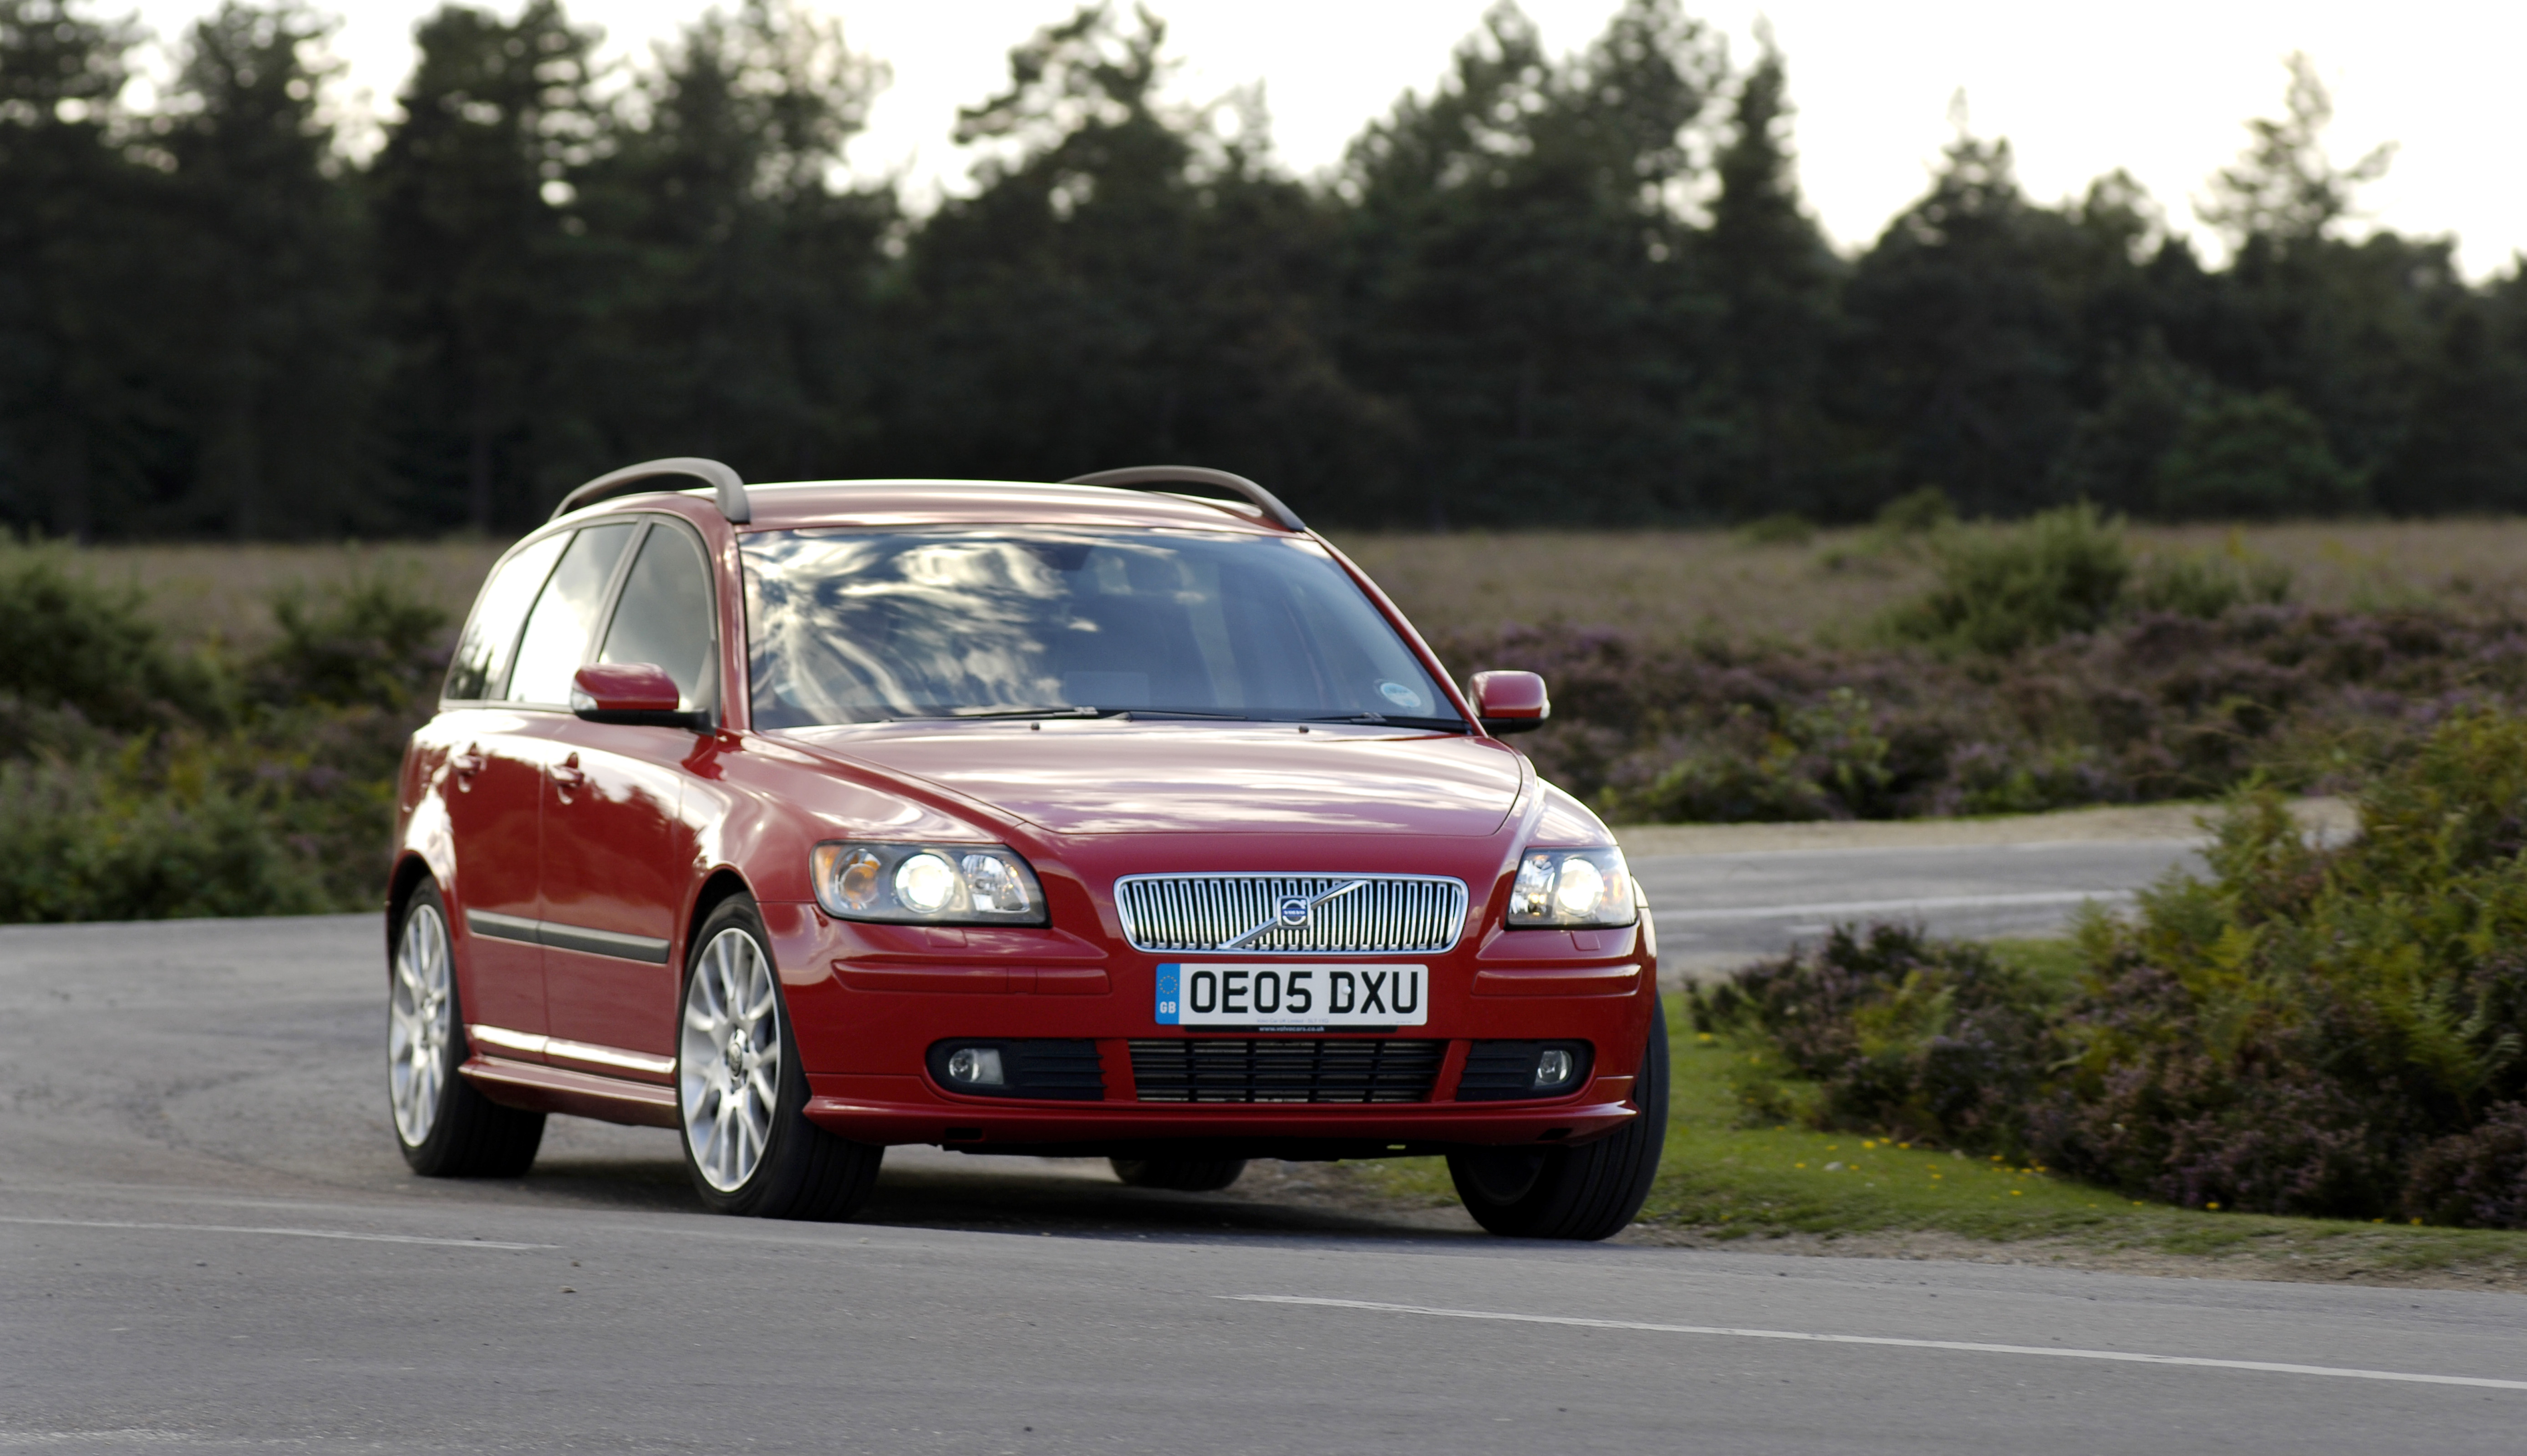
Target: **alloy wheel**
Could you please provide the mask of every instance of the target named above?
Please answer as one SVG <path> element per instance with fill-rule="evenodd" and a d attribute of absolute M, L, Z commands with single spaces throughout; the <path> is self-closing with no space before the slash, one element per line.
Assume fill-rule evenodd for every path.
<path fill-rule="evenodd" d="M 776 978 L 757 941 L 744 929 L 732 927 L 719 931 L 699 956 L 686 992 L 678 1068 L 679 1110 L 694 1165 L 712 1188 L 730 1194 L 745 1186 L 764 1157 L 772 1132 L 780 1083 L 782 1047 Z"/>
<path fill-rule="evenodd" d="M 446 1074 L 446 1055 L 454 1035 L 454 1004 L 450 951 L 446 926 L 437 907 L 425 901 L 408 910 L 397 945 L 389 1002 L 389 1086 L 391 1110 L 400 1135 L 408 1146 L 418 1146 L 428 1138 L 438 1119 Z"/>

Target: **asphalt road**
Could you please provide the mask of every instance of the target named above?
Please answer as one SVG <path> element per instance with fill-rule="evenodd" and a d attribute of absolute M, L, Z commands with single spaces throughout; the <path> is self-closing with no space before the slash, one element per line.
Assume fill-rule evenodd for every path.
<path fill-rule="evenodd" d="M 1961 846 L 1807 850 L 1634 857 L 1629 864 L 1652 899 L 1663 958 L 1674 967 L 1704 973 L 1814 941 L 1835 924 L 1893 920 L 1922 924 L 1937 934 L 1980 937 L 2052 934 L 2089 900 L 2113 909 L 2172 869 L 2202 870 L 2196 840 L 2151 839 Z"/>
<path fill-rule="evenodd" d="M 0 929 L 0 1450 L 1161 1451 L 1486 1452 L 2516 1451 L 2527 1415 L 2527 1301 L 2515 1295 L 2166 1280 L 2024 1268 L 1512 1242 L 1472 1233 L 1461 1218 L 1376 1217 L 1255 1198 L 1127 1190 L 1084 1166 L 919 1155 L 894 1159 L 866 1223 L 775 1226 L 703 1216 L 685 1188 L 671 1134 L 556 1120 L 536 1173 L 513 1182 L 417 1180 L 392 1153 L 380 1079 L 382 935 L 367 919 Z"/>

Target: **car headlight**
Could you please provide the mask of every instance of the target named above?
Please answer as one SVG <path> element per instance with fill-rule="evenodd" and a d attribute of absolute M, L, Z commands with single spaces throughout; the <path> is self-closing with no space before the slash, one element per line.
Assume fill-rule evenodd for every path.
<path fill-rule="evenodd" d="M 1006 847 L 868 842 L 820 843 L 811 852 L 811 878 L 818 902 L 831 915 L 848 920 L 949 924 L 1043 926 L 1048 923 L 1042 891 L 1026 861 Z"/>
<path fill-rule="evenodd" d="M 1630 926 L 1638 919 L 1631 880 L 1621 849 L 1530 849 L 1521 855 L 1505 921 L 1511 928 L 1605 928 Z"/>

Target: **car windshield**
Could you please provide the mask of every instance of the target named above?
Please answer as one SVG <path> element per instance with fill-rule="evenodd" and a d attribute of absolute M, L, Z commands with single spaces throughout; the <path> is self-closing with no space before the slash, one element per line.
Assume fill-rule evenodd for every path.
<path fill-rule="evenodd" d="M 902 530 L 824 528 L 756 533 L 744 538 L 753 724 L 768 728 L 909 719 L 1075 714 L 1381 723 L 1464 731 L 1468 726 L 1385 619 L 1321 546 L 1301 539 L 1185 530 L 1035 527 Z"/>

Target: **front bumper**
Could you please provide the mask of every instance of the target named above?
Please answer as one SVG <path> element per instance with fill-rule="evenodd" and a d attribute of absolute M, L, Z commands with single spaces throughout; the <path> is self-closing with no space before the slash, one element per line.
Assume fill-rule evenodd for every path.
<path fill-rule="evenodd" d="M 1058 931 L 979 931 L 951 939 L 916 929 L 836 923 L 810 905 L 763 905 L 810 1094 L 806 1116 L 835 1134 L 870 1144 L 930 1143 L 970 1151 L 1058 1155 L 1335 1158 L 1426 1153 L 1470 1146 L 1587 1141 L 1610 1133 L 1638 1114 L 1628 1101 L 1655 1006 L 1656 968 L 1639 936 L 1627 932 L 1500 932 L 1431 961 L 1428 1024 L 1382 1033 L 1317 1032 L 1321 1040 L 1411 1038 L 1445 1042 L 1445 1056 L 1426 1100 L 1407 1102 L 1142 1102 L 1134 1081 L 1132 1041 L 1251 1035 L 1156 1025 L 1156 957 L 1098 945 Z M 1076 1038 L 1096 1041 L 1105 1083 L 1102 1101 L 973 1096 L 941 1087 L 924 1066 L 928 1048 L 946 1038 Z M 1457 1081 L 1474 1040 L 1585 1040 L 1594 1051 L 1594 1075 L 1576 1091 L 1534 1100 L 1457 1102 Z"/>
<path fill-rule="evenodd" d="M 1600 1079 L 1581 1096 L 1538 1104 L 1241 1104 L 1160 1105 L 1110 1100 L 1100 1102 L 1035 1103 L 958 1097 L 952 1105 L 924 1084 L 879 1086 L 876 1078 L 810 1079 L 818 1086 L 805 1111 L 812 1122 L 842 1136 L 876 1144 L 932 1143 L 967 1151 L 1094 1156 L 1274 1156 L 1301 1160 L 1423 1154 L 1467 1146 L 1585 1141 L 1609 1133 L 1638 1114 L 1627 1102 L 1631 1078 Z"/>

